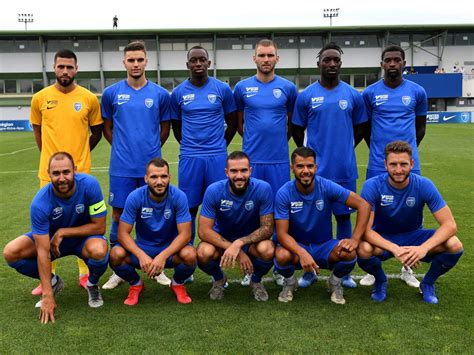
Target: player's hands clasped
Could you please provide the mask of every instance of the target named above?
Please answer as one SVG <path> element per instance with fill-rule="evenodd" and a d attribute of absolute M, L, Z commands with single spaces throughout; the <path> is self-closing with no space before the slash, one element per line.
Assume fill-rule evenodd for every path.
<path fill-rule="evenodd" d="M 221 258 L 220 266 L 223 268 L 233 268 L 237 265 L 236 264 L 239 254 L 241 251 L 242 244 L 240 240 L 236 240 L 225 250 Z"/>
<path fill-rule="evenodd" d="M 147 273 L 150 278 L 152 278 L 161 273 L 164 269 L 166 261 L 166 257 L 161 253 L 154 258 L 152 262 L 149 266 Z"/>
<path fill-rule="evenodd" d="M 359 246 L 359 242 L 353 239 L 343 239 L 339 241 L 338 245 L 340 248 L 339 253 L 338 251 L 339 256 L 343 251 L 349 253 L 353 252 L 353 251 L 357 250 L 358 246 Z"/>
<path fill-rule="evenodd" d="M 404 257 L 404 265 L 410 267 L 410 268 L 418 266 L 423 258 L 427 255 L 428 251 L 426 248 L 421 245 L 422 246 L 410 246 L 402 247 L 406 252 L 405 256 Z"/>

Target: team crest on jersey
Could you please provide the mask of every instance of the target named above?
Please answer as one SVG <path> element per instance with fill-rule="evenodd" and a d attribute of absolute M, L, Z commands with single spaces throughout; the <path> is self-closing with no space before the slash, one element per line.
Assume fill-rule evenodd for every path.
<path fill-rule="evenodd" d="M 394 196 L 392 195 L 386 195 L 382 194 L 381 197 L 381 202 L 380 204 L 383 208 L 383 206 L 387 206 L 391 205 L 394 201 Z"/>
<path fill-rule="evenodd" d="M 152 217 L 153 212 L 153 208 L 149 207 L 142 207 L 141 212 L 141 217 L 142 219 L 146 219 Z"/>
<path fill-rule="evenodd" d="M 345 110 L 347 108 L 348 104 L 347 100 L 339 100 L 339 107 L 343 110 Z"/>
<path fill-rule="evenodd" d="M 303 208 L 303 202 L 301 201 L 293 201 L 291 202 L 290 203 L 290 213 L 292 213 L 292 214 L 300 212 Z"/>
<path fill-rule="evenodd" d="M 245 96 L 248 98 L 254 96 L 258 94 L 259 88 L 257 87 L 246 87 L 246 91 Z"/>
<path fill-rule="evenodd" d="M 314 97 L 312 98 L 311 99 L 311 108 L 314 109 L 320 106 L 324 103 L 324 97 Z"/>
<path fill-rule="evenodd" d="M 209 94 L 208 97 L 209 102 L 213 104 L 214 103 L 215 103 L 217 96 L 214 94 Z"/>
<path fill-rule="evenodd" d="M 153 106 L 154 100 L 150 98 L 146 98 L 148 99 L 145 99 L 145 105 L 147 108 L 151 108 Z"/>
<path fill-rule="evenodd" d="M 165 209 L 164 214 L 164 218 L 168 220 L 171 216 L 172 212 L 171 209 Z"/>
<path fill-rule="evenodd" d="M 221 202 L 220 207 L 220 211 L 225 212 L 225 211 L 229 211 L 232 207 L 233 205 L 233 201 L 222 199 Z"/>
<path fill-rule="evenodd" d="M 409 96 L 403 96 L 402 99 L 402 103 L 406 106 L 408 106 L 411 102 L 411 97 Z"/>
<path fill-rule="evenodd" d="M 80 103 L 74 103 L 74 109 L 77 113 L 78 112 L 81 110 L 82 106 L 82 104 Z"/>
<path fill-rule="evenodd" d="M 324 200 L 317 200 L 315 203 L 315 205 L 318 210 L 318 211 L 322 211 L 324 208 Z"/>
<path fill-rule="evenodd" d="M 183 105 L 186 105 L 194 101 L 195 97 L 195 94 L 189 94 L 187 95 L 183 95 Z"/>
<path fill-rule="evenodd" d="M 58 207 L 54 208 L 54 209 L 52 213 L 52 220 L 55 220 L 59 218 L 63 215 L 63 208 L 61 207 Z"/>
<path fill-rule="evenodd" d="M 406 201 L 406 205 L 411 208 L 412 207 L 415 205 L 416 201 L 415 197 L 407 197 Z"/>
<path fill-rule="evenodd" d="M 281 97 L 282 93 L 281 89 L 280 89 L 276 88 L 278 89 L 273 89 L 273 93 L 274 97 L 278 99 L 279 98 Z"/>
<path fill-rule="evenodd" d="M 75 210 L 77 214 L 82 214 L 84 212 L 85 208 L 84 204 L 79 204 L 75 206 Z"/>
<path fill-rule="evenodd" d="M 251 211 L 254 207 L 254 202 L 251 200 L 247 201 L 246 201 L 245 205 L 245 209 L 248 211 Z"/>

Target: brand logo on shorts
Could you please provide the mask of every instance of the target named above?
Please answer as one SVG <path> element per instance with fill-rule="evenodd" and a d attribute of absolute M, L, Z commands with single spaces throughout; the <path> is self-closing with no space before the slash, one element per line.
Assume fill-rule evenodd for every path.
<path fill-rule="evenodd" d="M 221 200 L 220 209 L 220 211 L 225 212 L 225 211 L 229 211 L 232 207 L 233 205 L 233 201 L 227 200 Z"/>
<path fill-rule="evenodd" d="M 142 219 L 146 219 L 152 217 L 153 212 L 153 208 L 147 207 L 142 207 L 141 212 L 141 217 Z"/>
<path fill-rule="evenodd" d="M 415 197 L 407 197 L 406 201 L 406 205 L 411 208 L 412 207 L 415 205 L 416 201 Z"/>
<path fill-rule="evenodd" d="M 251 199 L 250 201 L 246 201 L 245 205 L 245 209 L 248 211 L 251 211 L 254 207 L 254 203 Z"/>
<path fill-rule="evenodd" d="M 314 109 L 320 106 L 324 103 L 324 97 L 314 97 L 312 98 L 311 99 L 311 108 Z"/>
<path fill-rule="evenodd" d="M 213 104 L 214 102 L 215 104 L 216 100 L 217 96 L 214 94 L 209 94 L 208 97 L 209 102 Z"/>
<path fill-rule="evenodd" d="M 339 107 L 343 110 L 345 110 L 347 108 L 348 104 L 347 100 L 339 100 Z"/>
<path fill-rule="evenodd" d="M 164 218 L 168 220 L 171 216 L 172 212 L 171 209 L 165 209 L 164 214 Z"/>
<path fill-rule="evenodd" d="M 386 206 L 391 205 L 394 201 L 394 196 L 392 195 L 383 195 L 382 193 L 381 197 L 381 201 L 380 205 L 382 206 Z"/>
<path fill-rule="evenodd" d="M 82 214 L 84 212 L 85 208 L 84 204 L 79 204 L 75 206 L 75 210 L 77 214 Z"/>
<path fill-rule="evenodd" d="M 408 106 L 411 102 L 411 97 L 409 96 L 403 96 L 402 99 L 402 103 L 406 106 Z"/>
<path fill-rule="evenodd" d="M 389 97 L 389 95 L 387 94 L 383 94 L 381 95 L 376 95 L 375 98 L 375 102 L 376 106 L 378 106 L 384 104 L 388 101 Z"/>
<path fill-rule="evenodd" d="M 153 100 L 154 99 L 148 98 L 146 99 L 145 100 L 145 105 L 147 108 L 151 108 L 152 107 L 154 102 Z"/>
<path fill-rule="evenodd" d="M 281 89 L 273 89 L 273 93 L 274 97 L 278 99 L 279 98 L 281 97 L 282 93 Z"/>
<path fill-rule="evenodd" d="M 303 207 L 303 202 L 301 201 L 293 201 L 291 202 L 290 203 L 290 213 L 297 213 L 301 211 L 302 211 Z"/>
<path fill-rule="evenodd" d="M 74 109 L 77 113 L 78 112 L 81 110 L 82 106 L 82 104 L 80 103 L 74 103 Z"/>
<path fill-rule="evenodd" d="M 324 200 L 318 200 L 315 202 L 316 208 L 320 211 L 322 211 L 324 208 Z"/>
<path fill-rule="evenodd" d="M 183 105 L 187 105 L 192 102 L 194 101 L 195 97 L 195 95 L 193 94 L 187 94 L 189 95 L 185 95 L 181 98 L 183 98 Z"/>
<path fill-rule="evenodd" d="M 54 208 L 54 209 L 52 213 L 52 219 L 55 220 L 59 218 L 63 215 L 63 208 L 61 207 L 58 207 Z"/>

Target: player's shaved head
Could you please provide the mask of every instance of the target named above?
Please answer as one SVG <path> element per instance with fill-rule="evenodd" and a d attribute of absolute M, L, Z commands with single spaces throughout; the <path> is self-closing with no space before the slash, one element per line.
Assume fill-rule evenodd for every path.
<path fill-rule="evenodd" d="M 70 161 L 72 165 L 73 168 L 75 165 L 73 157 L 68 153 L 66 152 L 55 152 L 50 158 L 48 164 L 48 171 L 51 164 L 51 162 L 55 160 L 62 160 L 66 159 Z"/>

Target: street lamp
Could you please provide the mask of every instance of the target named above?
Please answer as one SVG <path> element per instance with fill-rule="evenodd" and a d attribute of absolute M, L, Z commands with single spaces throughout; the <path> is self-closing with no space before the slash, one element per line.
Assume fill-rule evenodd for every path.
<path fill-rule="evenodd" d="M 323 17 L 325 18 L 329 18 L 330 20 L 330 26 L 332 26 L 332 18 L 334 17 L 338 17 L 340 8 L 332 8 L 330 9 L 324 9 L 323 12 Z"/>
<path fill-rule="evenodd" d="M 27 13 L 21 13 L 23 14 L 18 14 L 18 22 L 23 22 L 25 25 L 25 30 L 27 30 L 27 25 L 28 23 L 32 23 L 34 21 L 33 16 L 33 14 Z"/>

